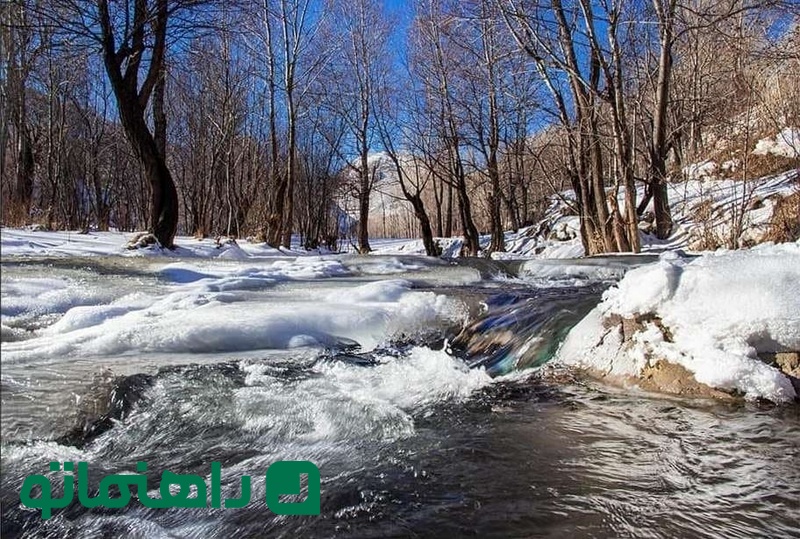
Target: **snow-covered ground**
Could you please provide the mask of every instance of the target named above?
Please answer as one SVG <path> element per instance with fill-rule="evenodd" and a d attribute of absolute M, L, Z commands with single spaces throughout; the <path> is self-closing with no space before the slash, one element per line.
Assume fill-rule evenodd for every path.
<path fill-rule="evenodd" d="M 741 219 L 741 234 L 737 236 L 741 245 L 752 245 L 760 242 L 768 231 L 777 202 L 782 198 L 800 192 L 800 171 L 794 170 L 785 173 L 744 182 L 713 176 L 694 179 L 669 185 L 669 197 L 675 228 L 671 237 L 662 242 L 653 236 L 645 236 L 645 250 L 656 251 L 671 249 L 701 250 L 715 244 L 726 245 L 736 229 L 737 221 Z"/>
<path fill-rule="evenodd" d="M 276 249 L 262 243 L 251 243 L 244 240 L 237 242 L 218 242 L 212 238 L 199 239 L 188 236 L 179 236 L 175 238 L 176 249 L 172 251 L 154 248 L 127 250 L 126 245 L 137 234 L 112 231 L 80 233 L 73 231 L 45 231 L 30 227 L 24 229 L 0 228 L 0 252 L 3 257 L 10 256 L 86 256 L 109 255 L 138 257 L 145 256 L 155 256 L 183 258 L 216 258 L 232 260 L 257 259 L 327 254 L 319 251 L 307 251 L 299 248 L 287 249 Z M 299 244 L 296 237 L 292 245 Z"/>
<path fill-rule="evenodd" d="M 619 284 L 606 292 L 601 303 L 571 331 L 561 348 L 558 360 L 565 364 L 586 367 L 600 373 L 636 377 L 648 366 L 663 360 L 682 366 L 693 374 L 697 381 L 715 388 L 740 391 L 748 398 L 764 398 L 777 402 L 791 401 L 796 395 L 790 380 L 776 368 L 759 359 L 758 354 L 800 351 L 800 242 L 792 244 L 764 245 L 748 250 L 711 252 L 691 261 L 666 252 L 659 262 L 629 271 Z M 642 326 L 626 344 L 612 320 L 614 316 L 643 320 Z"/>

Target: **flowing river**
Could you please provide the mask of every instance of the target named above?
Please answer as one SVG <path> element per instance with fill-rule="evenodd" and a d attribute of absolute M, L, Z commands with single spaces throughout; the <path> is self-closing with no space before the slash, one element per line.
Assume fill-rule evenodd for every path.
<path fill-rule="evenodd" d="M 9 259 L 2 262 L 2 475 L 0 482 L 3 538 L 22 537 L 716 537 L 797 537 L 800 533 L 800 411 L 797 406 L 773 407 L 670 398 L 616 389 L 537 368 L 551 359 L 563 337 L 630 266 L 651 261 L 642 257 L 550 262 L 428 261 L 410 257 L 331 258 L 237 261 L 124 258 Z M 222 491 L 234 495 L 244 474 L 253 478 L 251 503 L 240 509 L 145 508 L 134 499 L 125 509 L 86 508 L 75 502 L 43 521 L 38 510 L 21 507 L 20 492 L 25 476 L 42 473 L 52 479 L 55 496 L 62 491 L 62 473 L 47 473 L 49 461 L 88 462 L 90 490 L 106 475 L 136 472 L 136 462 L 147 461 L 149 485 L 156 493 L 161 470 L 209 477 L 211 461 L 222 463 Z M 311 460 L 321 470 L 321 515 L 277 516 L 265 506 L 265 469 L 277 460 Z"/>

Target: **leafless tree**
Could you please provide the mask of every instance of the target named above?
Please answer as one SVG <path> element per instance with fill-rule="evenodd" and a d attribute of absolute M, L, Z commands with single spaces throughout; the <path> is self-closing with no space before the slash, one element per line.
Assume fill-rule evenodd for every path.
<path fill-rule="evenodd" d="M 389 29 L 386 17 L 379 2 L 375 0 L 354 0 L 350 2 L 337 3 L 331 23 L 341 30 L 339 54 L 332 59 L 326 78 L 336 86 L 330 90 L 331 105 L 346 122 L 355 158 L 348 161 L 348 168 L 356 175 L 355 194 L 358 200 L 358 249 L 363 255 L 371 251 L 368 228 L 370 209 L 370 198 L 377 176 L 370 164 L 370 155 L 375 137 L 375 100 L 384 90 L 386 79 L 384 73 L 390 69 L 388 62 L 388 49 Z"/>

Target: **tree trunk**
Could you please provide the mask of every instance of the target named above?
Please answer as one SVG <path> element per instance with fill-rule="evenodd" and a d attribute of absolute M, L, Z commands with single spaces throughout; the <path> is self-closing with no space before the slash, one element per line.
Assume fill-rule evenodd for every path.
<path fill-rule="evenodd" d="M 479 234 L 472 217 L 471 205 L 469 197 L 467 192 L 465 179 L 462 176 L 457 189 L 459 207 L 461 218 L 462 232 L 464 239 L 464 243 L 462 249 L 462 256 L 468 256 L 473 257 L 477 256 L 480 248 L 479 241 Z"/>
<path fill-rule="evenodd" d="M 159 71 L 159 76 L 154 86 L 153 93 L 152 111 L 154 131 L 154 140 L 159 154 L 163 160 L 166 160 L 167 136 L 167 121 L 164 106 L 165 100 L 166 82 L 165 69 L 162 67 Z"/>
<path fill-rule="evenodd" d="M 430 220 L 425 209 L 424 204 L 420 195 L 406 196 L 413 208 L 415 216 L 418 221 L 420 226 L 420 230 L 424 247 L 428 256 L 439 256 L 440 254 L 433 236 L 433 232 Z"/>
<path fill-rule="evenodd" d="M 447 188 L 447 202 L 445 212 L 445 216 L 444 237 L 448 237 L 448 238 L 453 236 L 453 189 L 452 185 L 448 183 Z"/>
<path fill-rule="evenodd" d="M 17 129 L 19 140 L 18 153 L 17 174 L 14 195 L 15 217 L 19 219 L 21 224 L 25 224 L 29 216 L 33 192 L 33 180 L 35 164 L 33 150 L 33 145 L 30 137 L 29 130 L 23 119 L 19 124 Z"/>
<path fill-rule="evenodd" d="M 294 220 L 294 189 L 296 170 L 295 132 L 294 121 L 290 129 L 289 144 L 289 154 L 287 170 L 285 194 L 286 198 L 284 206 L 285 215 L 282 221 L 282 239 L 281 244 L 291 249 L 291 244 Z"/>
<path fill-rule="evenodd" d="M 672 231 L 673 224 L 668 199 L 666 184 L 666 162 L 668 150 L 667 131 L 667 111 L 669 98 L 672 63 L 672 29 L 676 0 L 670 0 L 666 12 L 659 0 L 653 0 L 659 16 L 660 30 L 660 49 L 655 114 L 653 121 L 652 138 L 650 156 L 650 168 L 648 181 L 652 189 L 656 227 L 656 236 L 660 239 L 666 239 Z"/>
<path fill-rule="evenodd" d="M 12 110 L 12 122 L 16 130 L 17 148 L 16 176 L 12 199 L 14 206 L 12 210 L 14 219 L 19 220 L 20 224 L 25 224 L 29 216 L 33 193 L 33 180 L 35 165 L 31 132 L 28 125 L 27 114 L 26 82 L 27 77 L 23 72 L 26 66 L 9 65 L 8 72 L 7 86 L 9 90 L 9 101 L 15 102 L 10 106 Z M 2 129 L 6 132 L 7 126 L 3 125 Z M 6 103 L 2 103 L 3 109 L 7 107 Z"/>
<path fill-rule="evenodd" d="M 277 99 L 276 62 L 268 0 L 264 0 L 264 8 L 263 12 L 265 28 L 267 36 L 268 82 L 270 146 L 270 154 L 271 160 L 270 167 L 271 175 L 270 179 L 275 187 L 269 202 L 269 209 L 266 221 L 265 230 L 266 241 L 269 245 L 276 248 L 280 246 L 282 238 L 282 231 L 286 186 L 285 176 L 280 172 L 279 161 L 279 147 L 277 127 L 277 114 L 276 105 Z"/>
<path fill-rule="evenodd" d="M 443 237 L 444 230 L 443 223 L 444 182 L 437 182 L 434 180 L 433 188 L 434 196 L 434 201 L 436 205 L 436 235 L 439 237 Z"/>
<path fill-rule="evenodd" d="M 667 186 L 665 181 L 659 181 L 653 188 L 653 199 L 654 213 L 656 224 L 656 236 L 660 239 L 666 239 L 671 234 L 673 226 L 673 221 L 671 216 L 671 212 L 668 200 Z"/>
<path fill-rule="evenodd" d="M 370 207 L 370 201 L 368 187 L 365 187 L 362 182 L 362 192 L 359 197 L 359 211 L 358 234 L 358 249 L 361 254 L 366 254 L 370 252 L 371 248 L 369 244 L 369 238 L 368 223 Z M 369 174 L 367 170 L 364 174 Z"/>
<path fill-rule="evenodd" d="M 497 169 L 497 164 L 495 161 L 494 165 L 489 167 L 489 172 L 492 189 L 490 197 L 491 238 L 490 252 L 505 252 L 505 237 L 503 228 L 501 200 L 502 195 L 499 177 L 499 173 Z"/>

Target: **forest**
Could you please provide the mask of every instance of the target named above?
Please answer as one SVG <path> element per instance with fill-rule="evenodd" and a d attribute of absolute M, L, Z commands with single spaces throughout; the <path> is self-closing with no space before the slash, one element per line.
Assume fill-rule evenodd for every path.
<path fill-rule="evenodd" d="M 666 184 L 679 181 L 686 166 L 712 156 L 737 160 L 735 178 L 742 182 L 797 166 L 797 159 L 757 156 L 749 151 L 760 137 L 800 123 L 800 5 L 791 0 L 170 0 L 9 0 L 0 5 L 0 178 L 3 226 L 37 225 L 48 229 L 149 231 L 142 241 L 172 248 L 176 234 L 245 238 L 275 246 L 337 249 L 348 240 L 362 253 L 370 252 L 370 237 L 421 237 L 428 255 L 439 255 L 438 237 L 463 236 L 462 255 L 477 256 L 480 234 L 492 235 L 488 252 L 504 251 L 504 232 L 537 223 L 550 196 L 560 196 L 579 219 L 585 253 L 638 252 L 643 221 L 662 240 L 673 231 Z"/>

